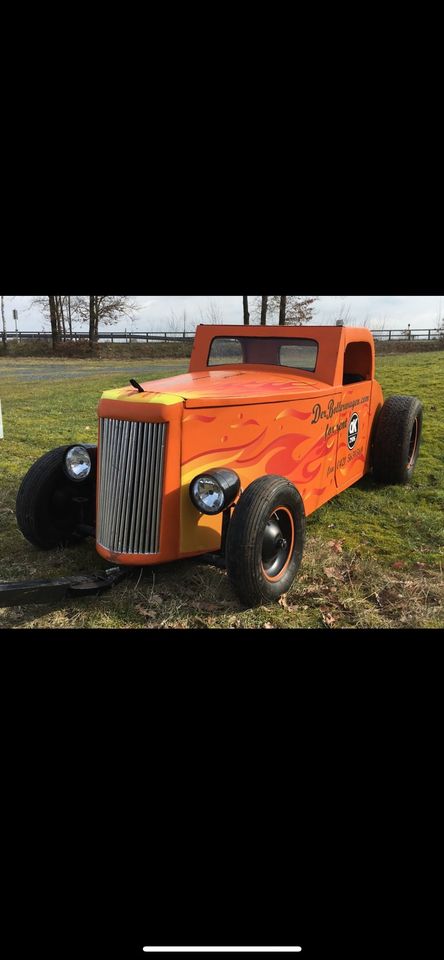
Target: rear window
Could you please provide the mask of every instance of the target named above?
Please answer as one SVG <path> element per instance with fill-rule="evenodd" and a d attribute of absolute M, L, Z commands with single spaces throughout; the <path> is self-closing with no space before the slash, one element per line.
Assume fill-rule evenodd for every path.
<path fill-rule="evenodd" d="M 208 360 L 208 365 L 233 364 L 244 362 L 242 345 L 239 339 L 235 338 L 225 338 L 219 337 L 212 340 Z"/>
<path fill-rule="evenodd" d="M 318 345 L 315 340 L 302 338 L 289 339 L 276 337 L 215 337 L 211 343 L 208 359 L 208 366 L 240 364 L 245 363 L 275 365 L 295 368 L 309 372 L 315 372 L 318 349 Z"/>

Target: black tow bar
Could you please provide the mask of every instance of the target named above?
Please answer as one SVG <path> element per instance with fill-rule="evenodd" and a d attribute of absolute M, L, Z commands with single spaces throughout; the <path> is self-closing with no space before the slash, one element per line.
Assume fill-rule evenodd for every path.
<path fill-rule="evenodd" d="M 113 586 L 125 576 L 127 571 L 118 565 L 96 573 L 73 576 L 50 580 L 40 580 L 0 583 L 0 607 L 12 606 L 20 604 L 50 602 L 67 597 L 75 597 L 91 595 L 95 595 Z"/>

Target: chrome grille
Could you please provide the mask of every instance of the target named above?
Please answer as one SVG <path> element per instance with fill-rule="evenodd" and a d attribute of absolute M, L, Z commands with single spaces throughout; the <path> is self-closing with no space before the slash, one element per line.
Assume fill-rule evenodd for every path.
<path fill-rule="evenodd" d="M 101 417 L 99 431 L 99 487 L 97 529 L 97 542 L 106 549 L 117 553 L 140 554 L 150 554 L 159 552 L 159 541 L 166 425 L 162 423 L 140 423 Z"/>

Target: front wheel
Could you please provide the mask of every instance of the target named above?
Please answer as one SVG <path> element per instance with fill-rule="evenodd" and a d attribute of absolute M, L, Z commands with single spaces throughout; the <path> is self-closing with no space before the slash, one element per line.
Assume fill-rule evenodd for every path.
<path fill-rule="evenodd" d="M 226 551 L 227 572 L 241 601 L 247 605 L 254 606 L 275 601 L 291 587 L 302 558 L 305 530 L 305 512 L 301 496 L 293 484 L 280 476 L 268 475 L 253 481 L 242 495 L 235 509 L 228 528 Z"/>
<path fill-rule="evenodd" d="M 70 445 L 61 446 L 46 453 L 31 466 L 21 483 L 16 500 L 16 516 L 18 527 L 25 538 L 33 545 L 43 549 L 50 549 L 60 546 L 67 546 L 80 541 L 85 535 L 79 532 L 79 525 L 84 524 L 92 525 L 94 521 L 95 473 L 95 458 L 96 448 L 88 444 L 92 462 L 92 470 L 90 476 L 80 483 L 68 479 L 63 469 L 64 459 Z"/>

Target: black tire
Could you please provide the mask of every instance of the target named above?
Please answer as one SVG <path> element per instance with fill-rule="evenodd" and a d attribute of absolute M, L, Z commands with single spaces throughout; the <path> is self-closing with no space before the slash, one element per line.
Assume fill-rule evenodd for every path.
<path fill-rule="evenodd" d="M 58 546 L 66 546 L 80 541 L 84 537 L 75 531 L 80 520 L 90 522 L 93 507 L 95 480 L 94 460 L 93 469 L 89 477 L 81 483 L 77 483 L 66 476 L 63 469 L 64 455 L 72 444 L 59 447 L 43 455 L 32 465 L 22 481 L 16 499 L 16 516 L 18 525 L 24 537 L 32 544 L 43 549 L 51 549 Z M 87 498 L 87 503 L 83 505 L 83 517 L 74 497 Z"/>
<path fill-rule="evenodd" d="M 418 458 L 422 432 L 423 410 L 421 402 L 414 397 L 395 395 L 388 398 L 383 405 L 376 424 L 372 455 L 373 470 L 374 478 L 380 482 L 392 484 L 408 482 L 411 478 Z"/>
<path fill-rule="evenodd" d="M 275 601 L 290 588 L 301 562 L 305 533 L 305 512 L 301 496 L 293 484 L 281 476 L 269 475 L 254 480 L 242 495 L 234 510 L 228 529 L 226 549 L 226 564 L 229 577 L 241 601 L 248 606 L 254 606 Z M 279 546 L 282 541 L 286 546 Z"/>

